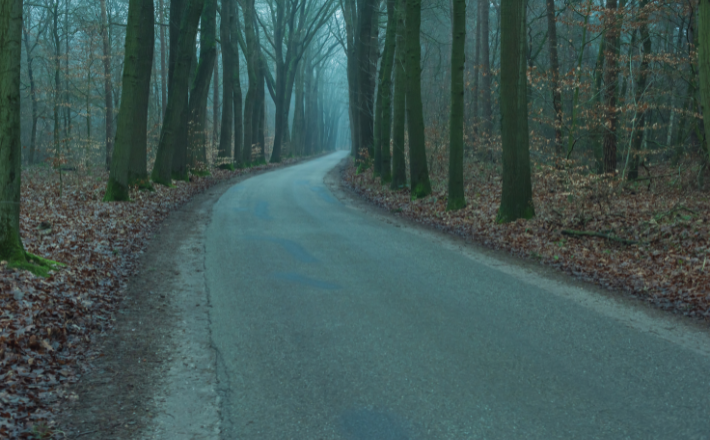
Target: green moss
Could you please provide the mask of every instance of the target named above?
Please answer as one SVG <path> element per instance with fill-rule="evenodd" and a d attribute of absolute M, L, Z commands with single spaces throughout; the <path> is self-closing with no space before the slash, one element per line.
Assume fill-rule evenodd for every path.
<path fill-rule="evenodd" d="M 199 170 L 195 169 L 197 170 L 191 170 L 191 174 L 196 175 L 194 176 L 204 177 L 209 176 L 212 174 L 208 171 L 210 170 Z"/>
<path fill-rule="evenodd" d="M 535 216 L 534 207 L 530 206 L 526 206 L 521 212 L 517 213 L 505 213 L 500 209 L 498 213 L 496 219 L 496 223 L 502 224 L 514 221 L 521 218 L 524 219 L 530 219 Z"/>
<path fill-rule="evenodd" d="M 235 168 L 234 164 L 230 163 L 226 163 L 228 164 L 223 164 L 218 167 L 219 169 L 233 171 L 235 170 Z"/>
<path fill-rule="evenodd" d="M 428 196 L 431 192 L 430 188 L 426 185 L 422 183 L 418 183 L 412 190 L 411 195 L 411 199 L 413 200 L 422 198 Z"/>
<path fill-rule="evenodd" d="M 464 197 L 459 197 L 457 198 L 449 198 L 448 202 L 447 203 L 447 211 L 453 211 L 461 209 L 465 207 L 466 206 L 466 202 Z"/>
<path fill-rule="evenodd" d="M 172 172 L 171 175 L 172 179 L 178 181 L 183 181 L 188 182 L 189 180 L 189 173 L 186 171 L 182 172 Z"/>
<path fill-rule="evenodd" d="M 106 192 L 103 201 L 106 202 L 129 201 L 130 199 L 128 190 L 127 186 L 122 185 L 113 178 L 110 178 L 108 183 Z"/>

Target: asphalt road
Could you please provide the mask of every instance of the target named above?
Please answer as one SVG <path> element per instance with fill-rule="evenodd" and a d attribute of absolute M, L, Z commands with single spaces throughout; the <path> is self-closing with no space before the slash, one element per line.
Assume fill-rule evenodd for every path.
<path fill-rule="evenodd" d="M 703 331 L 685 330 L 683 324 L 580 291 L 579 287 L 543 280 L 540 276 L 486 256 L 477 256 L 446 244 L 435 234 L 400 225 L 338 200 L 324 184 L 324 177 L 346 154 L 339 153 L 255 177 L 233 186 L 216 204 L 206 236 L 206 275 L 209 292 L 212 341 L 218 353 L 223 439 L 342 439 L 365 440 L 455 439 L 710 439 L 710 360 Z"/>

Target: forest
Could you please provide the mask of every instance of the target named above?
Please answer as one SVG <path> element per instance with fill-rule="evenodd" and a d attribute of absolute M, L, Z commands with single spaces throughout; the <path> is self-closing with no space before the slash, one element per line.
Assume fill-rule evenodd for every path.
<path fill-rule="evenodd" d="M 352 190 L 393 213 L 538 261 L 597 284 L 629 292 L 656 306 L 697 318 L 710 319 L 710 150 L 708 146 L 710 89 L 710 3 L 695 0 L 0 0 L 0 286 L 0 378 L 11 384 L 0 388 L 0 435 L 51 435 L 51 406 L 41 393 L 77 378 L 77 356 L 87 354 L 94 333 L 111 325 L 104 321 L 117 304 L 116 292 L 136 267 L 136 253 L 168 212 L 217 182 L 338 150 L 348 150 L 352 159 L 343 179 Z M 27 365 L 28 358 L 51 374 L 40 385 Z M 33 303 L 20 301 L 30 291 Z"/>

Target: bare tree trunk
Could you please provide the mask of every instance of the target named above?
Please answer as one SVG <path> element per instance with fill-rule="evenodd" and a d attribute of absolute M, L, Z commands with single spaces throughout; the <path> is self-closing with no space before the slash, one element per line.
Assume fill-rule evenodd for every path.
<path fill-rule="evenodd" d="M 562 104 L 560 87 L 559 82 L 559 65 L 557 41 L 557 31 L 555 11 L 555 0 L 546 0 L 547 12 L 548 35 L 550 66 L 550 86 L 552 90 L 553 100 L 553 106 L 555 113 L 555 134 L 554 149 L 555 153 L 558 157 L 562 155 Z"/>
<path fill-rule="evenodd" d="M 108 28 L 109 24 L 107 19 L 106 6 L 106 0 L 100 0 L 101 14 L 101 33 L 103 45 L 104 88 L 105 111 L 106 157 L 106 168 L 110 169 L 111 158 L 113 151 L 113 99 L 112 95 L 113 91 L 111 72 L 111 49 L 108 32 Z"/>
<path fill-rule="evenodd" d="M 617 78 L 618 71 L 617 62 L 619 51 L 619 43 L 621 26 L 620 20 L 617 14 L 617 0 L 607 0 L 606 6 L 605 23 L 606 30 L 605 43 L 606 47 L 604 80 L 606 88 L 605 95 L 605 128 L 603 140 L 603 168 L 605 173 L 615 173 L 617 161 L 617 143 L 616 132 L 618 120 L 616 109 L 618 83 Z"/>
<path fill-rule="evenodd" d="M 480 33 L 480 49 L 481 77 L 480 81 L 481 89 L 481 104 L 482 110 L 481 114 L 482 120 L 482 131 L 483 139 L 486 144 L 489 142 L 493 132 L 493 120 L 491 100 L 492 91 L 491 86 L 491 76 L 490 57 L 489 34 L 490 8 L 490 4 L 488 0 L 480 0 L 480 24 L 481 28 Z"/>
<path fill-rule="evenodd" d="M 167 92 L 168 74 L 166 64 L 166 49 L 167 45 L 165 27 L 165 13 L 164 0 L 159 0 L 159 10 L 160 24 L 159 28 L 160 48 L 160 64 L 161 72 L 160 70 L 161 80 L 161 121 L 165 115 L 165 111 L 167 107 Z"/>

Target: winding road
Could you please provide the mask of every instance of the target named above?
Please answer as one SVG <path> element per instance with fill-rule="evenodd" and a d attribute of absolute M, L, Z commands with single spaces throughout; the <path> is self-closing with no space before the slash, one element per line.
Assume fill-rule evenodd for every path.
<path fill-rule="evenodd" d="M 323 179 L 347 154 L 338 152 L 306 163 L 259 175 L 233 186 L 216 202 L 206 236 L 206 267 L 212 343 L 217 352 L 223 439 L 330 439 L 375 440 L 436 439 L 710 439 L 710 340 L 704 331 L 628 301 L 619 301 L 561 278 L 553 279 L 424 230 L 355 205 L 330 191 Z"/>

